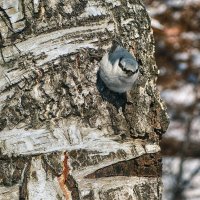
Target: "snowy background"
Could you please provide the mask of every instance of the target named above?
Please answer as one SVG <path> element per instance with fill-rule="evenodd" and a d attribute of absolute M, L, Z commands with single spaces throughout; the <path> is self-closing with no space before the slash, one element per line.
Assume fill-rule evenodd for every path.
<path fill-rule="evenodd" d="M 200 112 L 200 0 L 145 0 L 146 6 L 152 21 L 152 26 L 154 33 L 156 49 L 155 57 L 160 70 L 160 74 L 158 80 L 158 87 L 161 92 L 161 95 L 168 108 L 168 114 L 170 118 L 170 124 L 167 133 L 163 136 L 163 140 L 161 144 L 163 156 L 163 173 L 164 193 L 163 200 L 200 200 Z"/>

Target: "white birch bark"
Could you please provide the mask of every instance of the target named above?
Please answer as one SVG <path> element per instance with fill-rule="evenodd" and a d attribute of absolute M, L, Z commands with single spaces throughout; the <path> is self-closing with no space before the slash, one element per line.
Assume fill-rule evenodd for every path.
<path fill-rule="evenodd" d="M 168 122 L 164 106 L 159 96 L 155 83 L 158 72 L 154 57 L 153 37 L 150 25 L 150 20 L 141 0 L 104 0 L 100 1 L 94 0 L 45 0 L 0 0 L 0 46 L 1 50 L 0 63 L 0 199 L 47 199 L 51 200 L 58 199 L 110 200 L 117 199 L 161 199 L 161 160 L 159 143 L 161 136 L 166 130 Z M 110 47 L 115 36 L 120 38 L 125 48 L 134 53 L 140 62 L 140 76 L 132 91 L 125 96 L 109 92 L 98 78 L 99 60 Z"/>

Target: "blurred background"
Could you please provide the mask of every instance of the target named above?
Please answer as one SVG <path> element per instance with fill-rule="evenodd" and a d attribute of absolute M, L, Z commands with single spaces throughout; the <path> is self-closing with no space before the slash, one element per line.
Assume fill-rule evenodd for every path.
<path fill-rule="evenodd" d="M 166 102 L 170 119 L 170 124 L 167 132 L 164 136 L 161 144 L 163 157 L 163 177 L 164 191 L 163 200 L 200 200 L 200 0 L 144 0 L 148 11 L 152 21 L 152 26 L 154 34 L 156 50 L 155 55 L 156 60 L 160 73 L 158 80 L 158 88 L 161 92 L 162 99 Z"/>

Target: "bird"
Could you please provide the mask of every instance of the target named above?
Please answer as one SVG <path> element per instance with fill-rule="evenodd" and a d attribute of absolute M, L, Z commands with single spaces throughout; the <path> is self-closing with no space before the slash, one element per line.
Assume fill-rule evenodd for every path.
<path fill-rule="evenodd" d="M 119 93 L 124 93 L 131 90 L 132 87 L 134 83 L 138 77 L 139 71 L 138 63 L 133 55 L 120 45 L 115 46 L 117 47 L 112 47 L 110 51 L 105 54 L 102 58 L 100 62 L 100 66 L 99 71 L 100 77 L 107 87 L 109 89 L 112 91 Z"/>

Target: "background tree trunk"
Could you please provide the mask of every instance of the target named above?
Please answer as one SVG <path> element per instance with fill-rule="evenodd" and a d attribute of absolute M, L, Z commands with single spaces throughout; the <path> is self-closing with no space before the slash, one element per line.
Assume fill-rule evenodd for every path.
<path fill-rule="evenodd" d="M 155 85 L 158 72 L 154 58 L 153 38 L 149 18 L 142 1 L 138 0 L 125 1 L 121 0 L 104 0 L 100 1 L 94 0 L 40 0 L 14 0 L 10 1 L 0 0 L 0 37 L 1 41 L 0 92 L 0 199 L 60 199 L 109 200 L 118 199 L 122 200 L 141 199 L 161 199 L 161 159 L 159 142 L 168 125 L 168 120 L 165 109 Z M 109 91 L 98 77 L 99 61 L 104 53 L 111 47 L 112 42 L 115 37 L 120 38 L 125 48 L 134 53 L 140 63 L 140 76 L 132 91 L 126 95 L 119 95 Z"/>

